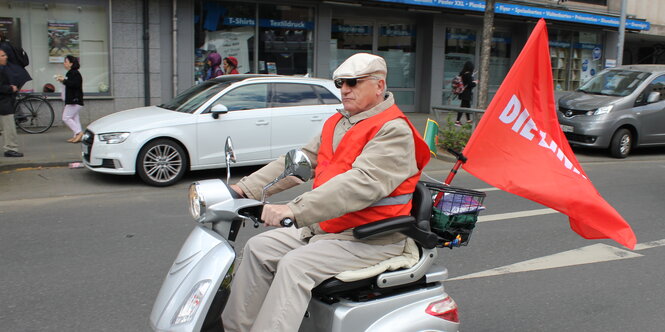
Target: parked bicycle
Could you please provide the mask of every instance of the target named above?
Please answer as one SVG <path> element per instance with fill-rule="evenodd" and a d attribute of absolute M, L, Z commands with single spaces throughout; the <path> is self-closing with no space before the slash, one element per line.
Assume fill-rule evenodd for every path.
<path fill-rule="evenodd" d="M 15 121 L 18 128 L 27 133 L 34 134 L 42 133 L 50 129 L 54 121 L 54 111 L 52 106 L 48 100 L 43 95 L 29 94 L 19 94 L 15 104 Z"/>

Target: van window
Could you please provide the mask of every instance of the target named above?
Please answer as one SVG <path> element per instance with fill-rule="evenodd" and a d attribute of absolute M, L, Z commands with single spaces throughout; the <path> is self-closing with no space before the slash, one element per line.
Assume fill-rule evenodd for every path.
<path fill-rule="evenodd" d="M 647 78 L 651 75 L 650 73 L 637 71 L 623 70 L 607 70 L 602 72 L 597 76 L 593 78 L 583 85 L 578 91 L 594 94 L 617 96 L 626 96 L 630 94 Z"/>
<path fill-rule="evenodd" d="M 652 81 L 636 99 L 635 105 L 643 105 L 647 103 L 648 97 L 651 92 L 660 92 L 660 101 L 665 100 L 665 75 L 661 75 Z"/>

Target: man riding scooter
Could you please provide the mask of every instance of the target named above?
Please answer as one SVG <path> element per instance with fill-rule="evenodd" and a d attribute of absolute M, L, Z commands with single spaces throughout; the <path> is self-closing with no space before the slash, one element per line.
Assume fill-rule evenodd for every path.
<path fill-rule="evenodd" d="M 360 52 L 348 58 L 332 73 L 336 86 L 341 89 L 344 108 L 325 122 L 321 133 L 301 149 L 309 158 L 315 168 L 313 190 L 301 195 L 285 205 L 265 205 L 261 217 L 266 225 L 278 226 L 285 217 L 294 220 L 297 227 L 273 229 L 251 238 L 244 247 L 243 258 L 237 270 L 229 299 L 222 316 L 225 331 L 297 331 L 307 308 L 313 288 L 325 280 L 345 271 L 364 268 L 404 253 L 406 235 L 397 233 L 361 240 L 354 238 L 352 231 L 354 227 L 394 216 L 409 215 L 411 208 L 411 197 L 423 169 L 429 160 L 429 149 L 413 126 L 395 104 L 393 95 L 386 91 L 387 66 L 382 57 Z M 285 170 L 282 157 L 230 187 L 241 195 L 260 200 L 263 187 Z M 282 185 L 271 189 L 284 190 L 290 185 Z"/>

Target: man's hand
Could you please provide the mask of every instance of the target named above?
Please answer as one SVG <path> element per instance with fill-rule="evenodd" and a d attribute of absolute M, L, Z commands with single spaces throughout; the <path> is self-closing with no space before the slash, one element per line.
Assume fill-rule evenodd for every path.
<path fill-rule="evenodd" d="M 286 205 L 272 205 L 266 204 L 263 208 L 261 219 L 264 220 L 266 226 L 272 226 L 281 227 L 280 223 L 283 219 L 288 218 L 295 220 L 294 214 L 290 208 Z"/>
<path fill-rule="evenodd" d="M 232 184 L 231 186 L 230 184 L 230 188 L 236 192 L 236 193 L 242 197 L 247 197 L 244 193 L 244 192 L 241 187 L 237 186 L 239 185 Z"/>
<path fill-rule="evenodd" d="M 16 92 L 18 89 L 16 85 L 11 85 L 12 91 L 12 92 Z"/>

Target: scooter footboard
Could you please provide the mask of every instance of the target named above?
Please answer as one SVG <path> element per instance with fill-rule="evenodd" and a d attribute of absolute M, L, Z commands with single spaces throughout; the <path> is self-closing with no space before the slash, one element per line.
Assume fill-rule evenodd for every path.
<path fill-rule="evenodd" d="M 223 237 L 208 228 L 198 225 L 190 234 L 180 251 L 165 279 L 157 297 L 150 316 L 150 325 L 154 331 L 200 331 L 206 315 L 216 293 L 225 277 L 231 268 L 235 259 L 235 251 Z"/>
<path fill-rule="evenodd" d="M 458 331 L 459 324 L 436 317 L 427 313 L 426 309 L 431 303 L 445 299 L 448 295 L 445 291 L 442 283 L 438 282 L 417 290 L 362 302 L 356 302 L 344 299 L 332 304 L 328 304 L 316 299 L 311 299 L 307 314 L 302 323 L 299 331 L 326 331 L 333 332 L 356 331 L 374 332 L 383 331 L 444 331 L 449 332 Z"/>

